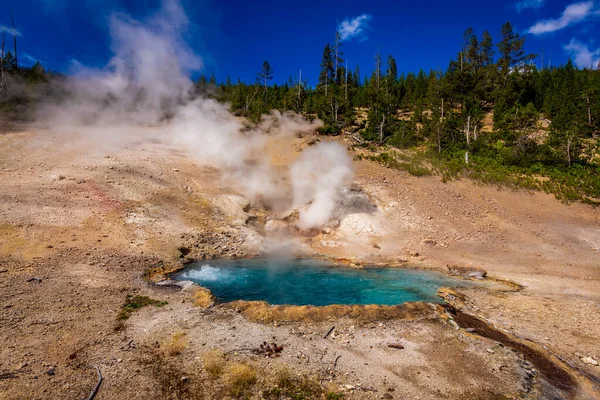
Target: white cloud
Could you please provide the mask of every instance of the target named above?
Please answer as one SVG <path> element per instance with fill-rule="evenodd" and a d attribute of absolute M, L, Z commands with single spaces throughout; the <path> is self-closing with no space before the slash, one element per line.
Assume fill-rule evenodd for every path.
<path fill-rule="evenodd" d="M 359 38 L 359 40 L 366 40 L 366 30 L 369 29 L 369 23 L 373 17 L 367 14 L 363 14 L 351 19 L 345 18 L 338 26 L 338 31 L 340 35 L 342 41 L 352 40 L 354 38 Z"/>
<path fill-rule="evenodd" d="M 600 60 L 600 48 L 590 50 L 589 46 L 573 38 L 570 43 L 564 46 L 564 48 L 574 59 L 575 64 L 580 68 L 596 68 Z"/>
<path fill-rule="evenodd" d="M 37 62 L 44 63 L 46 63 L 47 62 L 43 60 L 38 58 L 37 57 L 26 52 L 22 52 L 20 56 L 23 59 L 25 59 L 29 61 L 33 64 Z"/>
<path fill-rule="evenodd" d="M 10 34 L 11 35 L 21 36 L 21 34 L 18 30 L 11 28 L 13 27 L 9 27 L 2 25 L 0 25 L 0 32 L 6 32 Z"/>
<path fill-rule="evenodd" d="M 586 2 L 581 2 L 572 4 L 567 6 L 559 18 L 539 21 L 536 24 L 529 28 L 528 32 L 537 35 L 548 33 L 560 30 L 568 26 L 579 22 L 591 15 L 598 14 L 598 12 L 594 10 L 594 1 L 588 1 Z"/>
<path fill-rule="evenodd" d="M 544 5 L 545 1 L 546 0 L 521 0 L 516 3 L 515 6 L 519 14 L 522 10 L 530 8 L 536 9 L 540 8 Z"/>

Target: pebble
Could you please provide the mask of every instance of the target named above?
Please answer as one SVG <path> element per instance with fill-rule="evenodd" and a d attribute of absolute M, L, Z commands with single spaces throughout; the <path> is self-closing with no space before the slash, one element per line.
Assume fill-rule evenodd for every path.
<path fill-rule="evenodd" d="M 598 361 L 593 358 L 589 356 L 585 357 L 582 357 L 581 360 L 584 363 L 590 365 L 597 366 L 599 365 Z"/>

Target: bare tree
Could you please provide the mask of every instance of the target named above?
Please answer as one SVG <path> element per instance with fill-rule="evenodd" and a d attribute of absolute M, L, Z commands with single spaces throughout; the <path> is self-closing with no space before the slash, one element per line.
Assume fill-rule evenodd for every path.
<path fill-rule="evenodd" d="M 5 36 L 3 31 L 2 33 L 2 37 L 0 53 L 0 94 L 4 94 L 7 90 L 7 85 L 4 74 L 4 52 Z"/>
<path fill-rule="evenodd" d="M 13 35 L 14 47 L 15 67 L 16 70 L 18 70 L 18 66 L 17 39 L 17 32 L 15 28 L 14 17 L 13 19 L 12 9 L 10 12 L 11 18 Z"/>

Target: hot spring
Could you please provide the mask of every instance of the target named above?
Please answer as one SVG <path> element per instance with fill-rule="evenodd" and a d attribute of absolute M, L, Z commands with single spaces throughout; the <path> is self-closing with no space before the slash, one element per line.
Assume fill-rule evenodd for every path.
<path fill-rule="evenodd" d="M 441 302 L 436 293 L 441 286 L 458 286 L 473 285 L 468 281 L 458 280 L 436 272 L 395 268 L 372 267 L 356 268 L 333 264 L 326 261 L 310 259 L 238 259 L 234 260 L 222 260 L 200 261 L 190 264 L 184 269 L 174 275 L 172 279 L 192 281 L 210 290 L 220 301 L 227 302 L 237 300 L 262 300 L 274 305 L 308 305 L 321 306 L 333 304 L 366 304 L 393 305 L 414 301 Z"/>

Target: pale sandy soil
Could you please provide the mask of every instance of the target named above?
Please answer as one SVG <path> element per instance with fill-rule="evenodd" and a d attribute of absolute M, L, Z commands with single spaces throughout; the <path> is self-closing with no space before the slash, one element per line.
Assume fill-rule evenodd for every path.
<path fill-rule="evenodd" d="M 112 148 L 47 135 L 45 131 L 26 128 L 0 134 L 0 394 L 0 399 L 85 398 L 97 382 L 92 365 L 99 366 L 105 378 L 96 399 L 171 398 L 229 398 L 225 377 L 210 378 L 203 367 L 202 355 L 213 348 L 228 353 L 228 363 L 246 362 L 258 371 L 258 382 L 248 397 L 260 399 L 260 391 L 273 385 L 275 372 L 286 364 L 294 373 L 311 375 L 350 398 L 444 399 L 481 398 L 598 398 L 599 367 L 583 363 L 582 356 L 600 360 L 600 210 L 580 204 L 563 205 L 547 194 L 516 192 L 480 186 L 468 181 L 443 183 L 436 177 L 418 178 L 365 161 L 356 161 L 355 190 L 364 192 L 369 204 L 349 205 L 323 233 L 293 239 L 293 246 L 305 253 L 319 253 L 358 262 L 377 262 L 440 269 L 448 264 L 483 268 L 492 276 L 517 282 L 525 288 L 518 292 L 496 289 L 463 289 L 467 298 L 463 310 L 482 317 L 515 336 L 543 346 L 576 368 L 580 389 L 570 394 L 553 389 L 518 353 L 447 323 L 443 312 L 433 311 L 414 320 L 366 321 L 331 315 L 325 322 L 279 322 L 264 324 L 250 321 L 221 305 L 207 311 L 194 306 L 190 292 L 151 285 L 141 278 L 145 271 L 160 264 L 177 265 L 180 245 L 190 249 L 190 258 L 255 254 L 265 247 L 262 235 L 269 212 L 248 205 L 216 169 L 201 167 L 183 151 L 155 140 L 130 143 L 127 148 Z M 141 294 L 169 302 L 163 308 L 147 307 L 135 313 L 118 331 L 116 317 L 127 294 Z M 302 139 L 289 146 L 273 142 L 274 165 L 285 165 L 308 140 Z M 285 345 L 281 357 L 270 360 L 247 351 L 266 341 Z M 403 343 L 403 351 L 386 347 L 389 342 Z M 181 348 L 169 353 L 174 334 Z M 322 338 L 331 325 L 337 326 L 333 336 Z"/>

